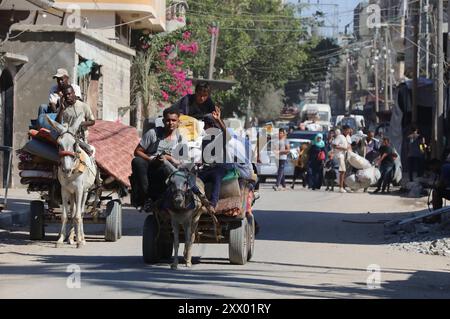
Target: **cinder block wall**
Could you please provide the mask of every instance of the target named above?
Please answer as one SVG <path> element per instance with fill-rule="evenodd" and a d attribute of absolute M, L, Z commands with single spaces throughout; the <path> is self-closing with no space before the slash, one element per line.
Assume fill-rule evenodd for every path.
<path fill-rule="evenodd" d="M 119 108 L 130 106 L 130 82 L 131 56 L 122 53 L 94 40 L 87 37 L 81 34 L 77 34 L 75 41 L 75 52 L 84 58 L 94 60 L 96 63 L 101 65 L 102 81 L 103 85 L 102 96 L 98 99 L 103 101 L 102 112 L 99 117 L 104 120 L 113 121 L 117 120 Z M 128 111 L 121 121 L 128 126 L 130 122 L 130 114 Z"/>

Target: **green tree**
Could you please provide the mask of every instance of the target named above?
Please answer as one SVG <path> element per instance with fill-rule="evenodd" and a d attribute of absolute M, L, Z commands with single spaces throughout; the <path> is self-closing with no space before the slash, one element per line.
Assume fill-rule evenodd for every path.
<path fill-rule="evenodd" d="M 307 38 L 306 25 L 296 15 L 296 10 L 294 6 L 282 5 L 280 1 L 266 0 L 231 0 L 221 1 L 218 7 L 217 1 L 207 0 L 197 1 L 189 1 L 188 22 L 194 38 L 201 44 L 200 49 L 191 66 L 195 76 L 207 78 L 209 63 L 209 41 L 211 37 L 211 26 L 216 23 L 219 27 L 219 39 L 215 67 L 216 71 L 215 78 L 236 80 L 237 84 L 233 90 L 226 92 L 215 92 L 216 97 L 224 104 L 224 114 L 229 116 L 233 112 L 240 114 L 246 114 L 249 98 L 255 110 L 256 104 L 268 89 L 272 87 L 276 90 L 282 88 L 288 80 L 297 78 L 299 67 L 309 61 L 309 49 L 315 44 Z"/>

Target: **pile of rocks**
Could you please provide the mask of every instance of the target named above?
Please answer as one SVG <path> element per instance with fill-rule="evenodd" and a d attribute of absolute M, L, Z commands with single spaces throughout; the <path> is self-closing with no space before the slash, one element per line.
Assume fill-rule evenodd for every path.
<path fill-rule="evenodd" d="M 415 232 L 408 232 L 401 230 L 393 234 L 385 236 L 385 240 L 389 242 L 392 247 L 407 251 L 429 255 L 446 256 L 450 257 L 450 225 L 434 224 L 426 224 L 420 223 L 414 225 Z"/>

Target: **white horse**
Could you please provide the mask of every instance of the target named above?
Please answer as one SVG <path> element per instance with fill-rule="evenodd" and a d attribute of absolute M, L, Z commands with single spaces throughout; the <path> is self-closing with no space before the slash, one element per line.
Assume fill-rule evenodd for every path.
<path fill-rule="evenodd" d="M 62 226 L 56 246 L 61 248 L 66 238 L 66 228 L 69 210 L 71 206 L 71 212 L 72 222 L 75 222 L 77 246 L 78 249 L 86 243 L 84 235 L 83 224 L 83 214 L 85 210 L 85 205 L 89 191 L 95 183 L 97 172 L 97 168 L 95 163 L 79 145 L 79 141 L 75 135 L 78 130 L 83 118 L 78 118 L 72 126 L 62 125 L 54 121 L 47 117 L 48 122 L 59 134 L 57 141 L 59 152 L 60 161 L 58 169 L 58 179 L 61 185 L 62 211 Z M 71 229 L 69 240 L 70 244 L 74 244 L 73 237 L 73 229 Z"/>
<path fill-rule="evenodd" d="M 201 216 L 206 210 L 201 198 L 193 190 L 194 180 L 201 193 L 204 193 L 204 187 L 203 182 L 187 170 L 179 170 L 171 175 L 167 182 L 169 192 L 169 200 L 172 204 L 168 210 L 170 214 L 174 240 L 173 246 L 174 248 L 173 262 L 171 268 L 178 269 L 178 260 L 179 238 L 180 225 L 183 225 L 185 236 L 185 241 L 184 258 L 186 262 L 186 267 L 192 267 L 192 246 L 195 240 L 199 220 Z"/>

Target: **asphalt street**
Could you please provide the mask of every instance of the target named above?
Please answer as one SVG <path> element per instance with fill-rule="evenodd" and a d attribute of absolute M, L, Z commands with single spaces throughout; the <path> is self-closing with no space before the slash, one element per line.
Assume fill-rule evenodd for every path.
<path fill-rule="evenodd" d="M 194 268 L 188 269 L 182 266 L 176 271 L 170 269 L 169 261 L 154 265 L 145 265 L 142 258 L 142 226 L 146 216 L 130 208 L 124 209 L 124 226 L 122 239 L 115 243 L 104 242 L 102 226 L 86 225 L 87 244 L 82 250 L 68 245 L 57 250 L 54 244 L 58 230 L 56 226 L 47 227 L 47 236 L 43 242 L 29 241 L 27 229 L 19 226 L 9 230 L 0 230 L 0 298 L 265 298 L 450 298 L 450 258 L 424 255 L 397 250 L 390 246 L 383 233 L 383 222 L 397 218 L 425 207 L 425 199 L 409 199 L 394 195 L 373 195 L 365 193 L 340 194 L 321 191 L 313 192 L 299 188 L 294 191 L 274 192 L 267 183 L 261 191 L 261 198 L 255 206 L 255 215 L 261 228 L 256 241 L 256 249 L 253 261 L 243 266 L 231 265 L 228 260 L 228 245 L 194 245 Z M 27 208 L 27 200 L 12 200 L 12 205 L 19 203 L 22 207 Z"/>

